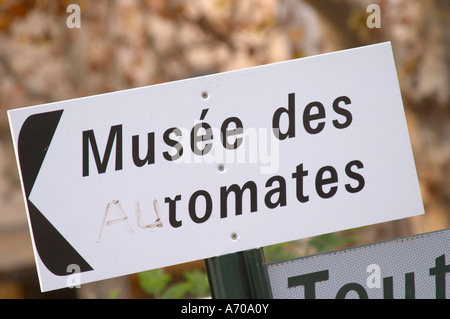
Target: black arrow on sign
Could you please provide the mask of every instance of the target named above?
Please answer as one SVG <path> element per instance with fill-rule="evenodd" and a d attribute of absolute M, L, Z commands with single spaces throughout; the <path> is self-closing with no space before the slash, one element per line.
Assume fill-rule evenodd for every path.
<path fill-rule="evenodd" d="M 79 266 L 81 272 L 94 270 L 58 231 L 29 199 L 33 186 L 36 180 L 50 144 L 62 115 L 63 110 L 49 112 L 36 114 L 27 118 L 22 127 L 19 134 L 18 147 L 19 160 L 24 188 L 26 196 L 28 209 L 35 245 L 40 258 L 47 268 L 54 274 L 60 276 L 65 276 L 69 274 L 68 269 L 68 265 L 75 264 Z"/>

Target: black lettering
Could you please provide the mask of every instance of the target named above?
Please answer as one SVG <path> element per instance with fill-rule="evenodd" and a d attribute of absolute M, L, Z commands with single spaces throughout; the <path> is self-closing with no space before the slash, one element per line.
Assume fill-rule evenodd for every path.
<path fill-rule="evenodd" d="M 212 211 L 212 200 L 210 195 L 207 191 L 201 190 L 199 190 L 192 194 L 192 195 L 189 201 L 189 213 L 192 220 L 196 223 L 202 223 L 208 220 L 211 215 Z M 203 217 L 198 217 L 196 211 L 196 206 L 197 198 L 202 195 L 205 199 L 205 213 Z"/>
<path fill-rule="evenodd" d="M 296 196 L 299 202 L 304 203 L 308 201 L 310 196 L 306 195 L 306 197 L 303 192 L 303 177 L 307 176 L 308 175 L 308 171 L 307 170 L 303 170 L 303 163 L 296 167 L 296 172 L 292 174 L 292 178 L 296 179 Z"/>
<path fill-rule="evenodd" d="M 97 168 L 99 174 L 106 172 L 108 162 L 111 154 L 114 141 L 116 140 L 116 147 L 115 170 L 122 170 L 122 125 L 117 125 L 111 127 L 106 146 L 103 158 L 101 161 L 99 152 L 93 130 L 83 131 L 82 134 L 82 148 L 83 156 L 82 154 L 83 177 L 89 175 L 89 143 L 91 146 Z"/>
<path fill-rule="evenodd" d="M 169 146 L 173 147 L 176 149 L 176 153 L 174 155 L 170 155 L 170 153 L 166 151 L 167 152 L 163 152 L 163 156 L 166 160 L 171 161 L 177 160 L 178 159 L 182 156 L 183 152 L 183 148 L 181 144 L 177 141 L 170 138 L 170 136 L 172 133 L 176 136 L 182 136 L 182 131 L 178 128 L 174 127 L 166 130 L 163 135 L 163 139 L 165 143 Z"/>
<path fill-rule="evenodd" d="M 194 154 L 199 155 L 206 155 L 212 148 L 212 143 L 206 143 L 202 149 L 198 148 L 198 143 L 210 140 L 213 138 L 212 130 L 211 126 L 207 123 L 206 122 L 202 122 L 195 125 L 191 131 L 191 149 Z M 201 129 L 204 129 L 204 134 L 200 134 Z"/>
<path fill-rule="evenodd" d="M 405 276 L 405 299 L 415 299 L 415 290 L 414 273 L 412 272 L 410 273 L 406 273 Z M 393 277 L 391 276 L 383 278 L 383 298 L 386 299 L 393 299 L 394 297 Z"/>
<path fill-rule="evenodd" d="M 329 279 L 329 271 L 327 270 L 320 271 L 292 277 L 288 277 L 288 288 L 299 286 L 304 286 L 304 291 L 305 299 L 315 299 L 316 295 L 315 284 L 321 281 L 325 281 Z"/>
<path fill-rule="evenodd" d="M 243 206 L 242 199 L 244 191 L 247 189 L 250 191 L 250 211 L 254 213 L 257 209 L 257 187 L 254 181 L 249 181 L 244 184 L 242 188 L 241 188 L 236 184 L 231 185 L 228 189 L 225 186 L 221 187 L 220 198 L 221 204 L 220 212 L 221 218 L 227 218 L 227 202 L 228 196 L 230 192 L 234 192 L 235 196 L 235 215 L 241 215 Z"/>
<path fill-rule="evenodd" d="M 241 137 L 237 137 L 232 145 L 228 141 L 228 137 L 240 134 L 244 133 L 243 132 L 243 126 L 242 122 L 239 118 L 235 117 L 230 117 L 224 121 L 221 127 L 221 136 L 222 144 L 225 148 L 230 150 L 235 149 L 236 149 L 242 144 L 243 138 Z M 231 123 L 235 123 L 235 128 L 233 129 L 228 129 L 228 128 Z"/>
<path fill-rule="evenodd" d="M 434 268 L 430 268 L 429 271 L 430 276 L 435 276 L 436 298 L 437 299 L 446 299 L 446 273 L 450 273 L 450 264 L 448 265 L 445 264 L 445 254 L 442 255 L 435 259 L 435 266 Z"/>
<path fill-rule="evenodd" d="M 154 132 L 152 132 L 147 134 L 147 153 L 144 159 L 139 158 L 139 136 L 137 135 L 132 137 L 132 155 L 134 164 L 138 167 L 141 167 L 147 164 L 149 165 L 155 163 L 155 151 L 154 147 L 155 145 L 155 141 Z"/>
<path fill-rule="evenodd" d="M 177 195 L 176 194 L 175 199 L 172 200 L 171 198 L 167 197 L 165 199 L 165 203 L 169 203 L 169 222 L 172 227 L 177 228 L 181 226 L 182 226 L 182 221 L 176 219 L 176 201 L 182 200 L 181 199 L 181 195 Z"/>
<path fill-rule="evenodd" d="M 336 98 L 333 103 L 333 108 L 336 113 L 345 117 L 345 122 L 341 123 L 337 120 L 333 120 L 333 124 L 336 128 L 341 129 L 347 128 L 352 122 L 352 115 L 350 111 L 346 109 L 339 106 L 339 102 L 344 102 L 345 106 L 351 104 L 351 100 L 346 96 L 342 96 L 337 98 Z"/>
<path fill-rule="evenodd" d="M 392 277 L 387 277 L 383 278 L 383 298 L 386 299 L 393 299 L 393 277 L 391 276 Z"/>
<path fill-rule="evenodd" d="M 352 167 L 355 166 L 359 169 L 362 169 L 364 166 L 362 162 L 357 160 L 356 160 L 349 162 L 346 166 L 345 171 L 348 177 L 349 177 L 357 181 L 358 181 L 358 185 L 356 187 L 352 187 L 351 184 L 346 184 L 345 187 L 348 192 L 352 193 L 356 193 L 360 191 L 364 188 L 365 184 L 365 181 L 363 176 L 353 171 L 352 172 Z"/>
<path fill-rule="evenodd" d="M 366 291 L 363 286 L 357 283 L 348 283 L 341 287 L 336 296 L 336 299 L 345 299 L 346 295 L 351 291 L 355 291 L 359 296 L 360 299 L 368 299 L 368 296 Z"/>
<path fill-rule="evenodd" d="M 206 155 L 212 148 L 212 143 L 206 143 L 202 149 L 198 148 L 198 142 L 201 142 L 210 140 L 213 138 L 212 129 L 209 124 L 205 122 L 202 122 L 195 125 L 194 126 L 191 131 L 191 149 L 194 154 L 199 155 Z M 208 109 L 203 109 L 200 118 L 201 121 L 203 121 L 207 115 Z M 203 135 L 200 131 L 204 131 Z"/>
<path fill-rule="evenodd" d="M 316 101 L 308 104 L 305 108 L 303 114 L 303 124 L 306 131 L 310 134 L 317 134 L 321 132 L 325 126 L 325 121 L 323 121 L 319 122 L 315 128 L 311 127 L 311 121 L 323 119 L 326 117 L 325 110 L 324 106 L 320 103 L 320 102 Z M 317 108 L 317 113 L 312 113 L 313 108 Z"/>
<path fill-rule="evenodd" d="M 320 169 L 317 174 L 315 179 L 316 191 L 319 196 L 323 198 L 330 198 L 336 194 L 338 186 L 331 186 L 328 192 L 323 191 L 323 186 L 326 185 L 338 182 L 338 178 L 336 170 L 331 166 L 325 166 Z M 326 178 L 324 178 L 325 171 L 330 173 L 330 177 Z"/>
<path fill-rule="evenodd" d="M 415 299 L 415 285 L 414 272 L 410 272 L 405 274 L 405 299 Z"/>
<path fill-rule="evenodd" d="M 265 199 L 265 205 L 269 208 L 273 209 L 279 206 L 286 206 L 286 184 L 285 179 L 281 176 L 272 176 L 266 183 L 266 187 L 268 187 L 272 186 L 274 182 L 278 182 L 279 183 L 279 187 L 271 190 L 266 194 Z M 270 199 L 276 194 L 278 194 L 278 199 L 274 202 Z"/>
<path fill-rule="evenodd" d="M 290 93 L 288 96 L 288 108 L 282 107 L 278 108 L 274 113 L 272 121 L 272 126 L 274 134 L 279 140 L 283 140 L 289 138 L 295 137 L 295 93 Z M 283 113 L 286 113 L 288 116 L 288 127 L 285 133 L 282 133 L 280 129 L 280 120 Z"/>

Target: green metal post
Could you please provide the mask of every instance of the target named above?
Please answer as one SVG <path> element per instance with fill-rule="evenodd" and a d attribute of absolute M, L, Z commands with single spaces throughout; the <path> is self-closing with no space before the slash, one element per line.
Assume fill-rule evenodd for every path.
<path fill-rule="evenodd" d="M 211 293 L 213 299 L 272 299 L 272 294 L 266 269 L 263 248 L 259 248 L 241 252 L 205 259 L 205 261 Z"/>

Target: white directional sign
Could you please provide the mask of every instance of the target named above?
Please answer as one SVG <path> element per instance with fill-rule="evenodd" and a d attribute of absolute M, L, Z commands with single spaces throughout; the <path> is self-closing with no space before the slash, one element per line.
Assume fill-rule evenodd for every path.
<path fill-rule="evenodd" d="M 44 291 L 64 287 L 74 278 L 83 283 L 210 257 L 350 228 L 412 216 L 424 213 L 390 42 L 375 45 L 220 74 L 8 111 L 27 206 L 41 285 Z"/>
<path fill-rule="evenodd" d="M 450 299 L 450 229 L 440 231 L 412 236 L 389 241 L 316 255 L 268 265 L 267 269 L 273 296 L 274 298 L 289 299 L 332 299 L 336 298 L 385 299 Z"/>

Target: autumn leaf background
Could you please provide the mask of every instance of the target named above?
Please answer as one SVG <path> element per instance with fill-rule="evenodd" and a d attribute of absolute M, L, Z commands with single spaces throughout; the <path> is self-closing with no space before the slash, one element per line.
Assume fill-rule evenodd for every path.
<path fill-rule="evenodd" d="M 379 0 L 365 1 L 343 0 L 199 0 L 193 1 L 171 0 L 77 0 L 0 0 L 0 298 L 46 298 L 38 291 L 34 262 L 25 211 L 6 112 L 10 109 L 110 92 L 297 58 L 385 41 L 392 43 L 426 215 L 368 227 L 357 231 L 360 244 L 448 228 L 450 224 L 450 2 L 445 0 Z M 120 285 L 122 297 L 142 296 L 135 290 L 136 277 L 126 277 L 95 284 L 83 289 L 59 292 L 57 296 L 70 298 L 103 297 Z M 365 9 L 374 2 L 381 8 L 381 28 L 368 29 L 366 21 L 370 13 Z M 68 28 L 66 22 L 70 14 L 66 10 L 71 3 L 79 4 L 81 11 L 81 28 Z M 195 263 L 169 269 L 175 277 L 182 267 L 198 268 L 203 266 Z"/>

